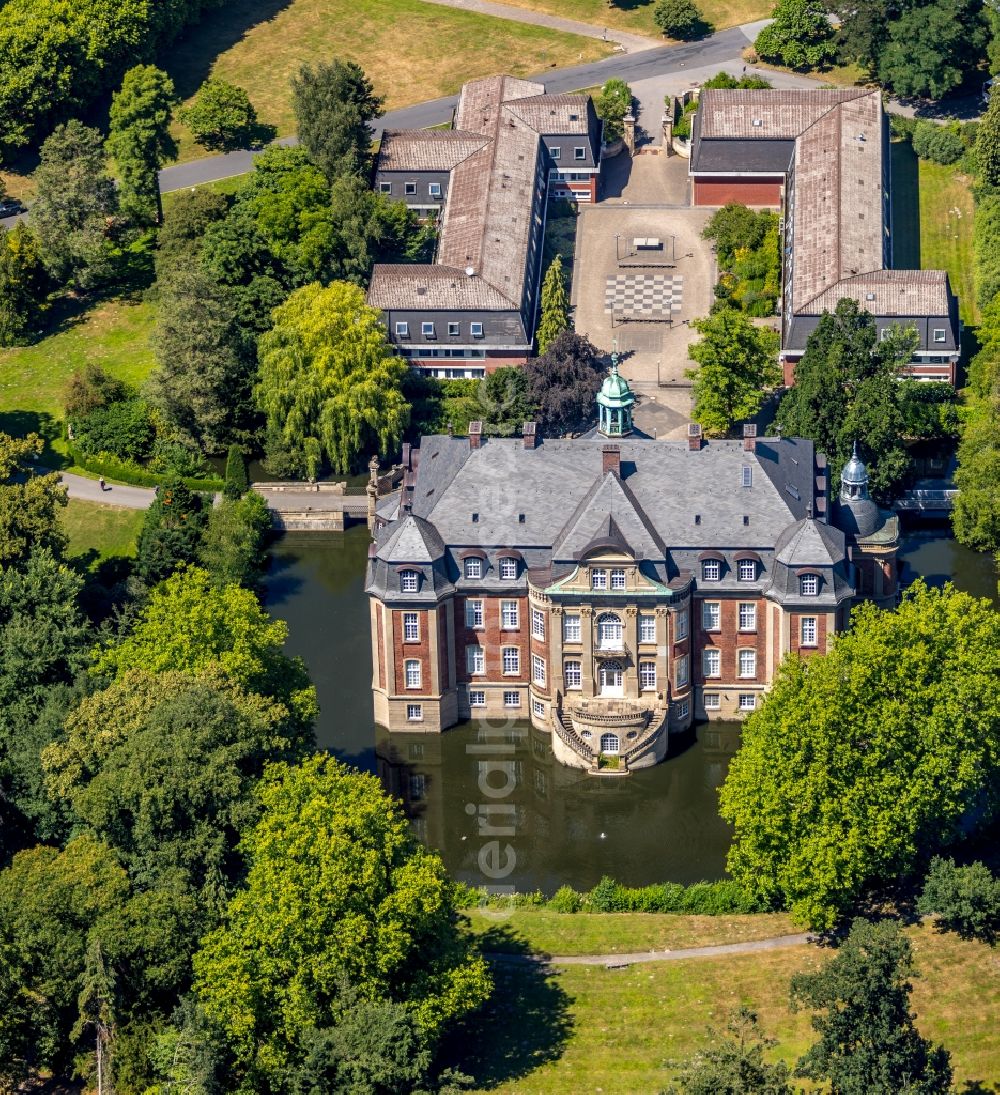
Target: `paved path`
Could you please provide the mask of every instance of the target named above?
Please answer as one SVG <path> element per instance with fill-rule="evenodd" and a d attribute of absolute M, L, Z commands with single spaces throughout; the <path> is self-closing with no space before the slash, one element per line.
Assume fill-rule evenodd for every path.
<path fill-rule="evenodd" d="M 488 953 L 487 957 L 495 961 L 512 964 L 555 965 L 575 965 L 615 967 L 654 962 L 684 960 L 693 958 L 764 952 L 804 945 L 815 939 L 809 933 L 802 933 L 746 942 L 685 948 L 670 950 L 590 955 L 546 957 L 539 955 Z"/>
<path fill-rule="evenodd" d="M 517 6 L 485 0 L 425 0 L 431 3 L 467 10 L 507 20 L 537 25 L 590 38 L 599 39 L 620 44 L 627 54 L 654 48 L 659 44 L 657 39 L 637 35 L 611 28 L 602 29 L 592 24 L 550 15 Z"/>
<path fill-rule="evenodd" d="M 154 489 L 120 485 L 110 485 L 102 492 L 98 481 L 71 473 L 63 472 L 61 478 L 67 489 L 70 498 L 125 508 L 141 510 L 147 509 L 152 503 L 155 497 Z"/>

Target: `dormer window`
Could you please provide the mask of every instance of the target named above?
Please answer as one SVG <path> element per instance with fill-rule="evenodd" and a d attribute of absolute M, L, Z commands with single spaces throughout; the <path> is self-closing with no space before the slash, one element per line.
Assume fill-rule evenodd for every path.
<path fill-rule="evenodd" d="M 617 568 L 611 570 L 611 589 L 620 591 L 626 589 L 626 573 L 624 569 Z"/>
<path fill-rule="evenodd" d="M 608 577 L 607 570 L 603 568 L 595 568 L 591 570 L 591 586 L 592 590 L 606 590 L 608 587 Z"/>
<path fill-rule="evenodd" d="M 417 592 L 419 588 L 419 576 L 417 571 L 411 570 L 403 570 L 400 575 L 400 587 L 402 592 Z"/>
<path fill-rule="evenodd" d="M 397 321 L 395 324 L 395 333 L 398 338 L 409 338 L 409 324 L 405 321 Z"/>
<path fill-rule="evenodd" d="M 757 563 L 753 560 L 744 559 L 739 561 L 738 568 L 738 580 L 743 581 L 756 581 L 757 577 Z"/>
<path fill-rule="evenodd" d="M 800 575 L 800 595 L 805 596 L 817 596 L 819 592 L 819 576 L 812 574 Z"/>
<path fill-rule="evenodd" d="M 435 338 L 435 325 L 433 321 L 423 321 L 421 324 L 421 329 L 423 337 L 428 338 Z"/>
<path fill-rule="evenodd" d="M 511 557 L 502 557 L 499 561 L 499 575 L 502 580 L 516 580 L 518 573 L 518 569 L 517 560 Z"/>
<path fill-rule="evenodd" d="M 479 558 L 467 558 L 464 562 L 464 575 L 466 579 L 481 579 L 483 572 L 483 561 Z"/>
<path fill-rule="evenodd" d="M 717 581 L 721 579 L 721 563 L 717 560 L 704 560 L 702 563 L 702 579 L 705 581 Z"/>

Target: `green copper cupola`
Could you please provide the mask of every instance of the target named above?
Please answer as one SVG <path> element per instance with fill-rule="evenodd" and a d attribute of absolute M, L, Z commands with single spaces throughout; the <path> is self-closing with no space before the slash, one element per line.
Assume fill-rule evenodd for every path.
<path fill-rule="evenodd" d="M 596 398 L 599 412 L 599 434 L 609 437 L 621 437 L 629 435 L 633 428 L 632 416 L 635 397 L 626 379 L 619 374 L 617 352 L 612 352 L 609 371 Z"/>

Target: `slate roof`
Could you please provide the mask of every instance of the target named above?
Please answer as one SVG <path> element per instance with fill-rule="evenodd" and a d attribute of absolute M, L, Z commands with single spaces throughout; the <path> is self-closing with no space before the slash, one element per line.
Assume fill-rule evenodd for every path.
<path fill-rule="evenodd" d="M 833 566 L 843 558 L 845 553 L 845 538 L 843 532 L 818 520 L 805 518 L 783 530 L 774 545 L 776 561 L 790 567 L 809 566 L 823 563 Z"/>
<path fill-rule="evenodd" d="M 377 161 L 376 171 L 436 171 L 449 171 L 469 156 L 483 148 L 488 142 L 488 137 L 452 130 L 384 130 L 382 136 Z"/>
<path fill-rule="evenodd" d="M 425 520 L 406 514 L 394 526 L 383 542 L 379 545 L 377 556 L 386 563 L 432 563 L 444 556 L 445 546 L 434 526 Z"/>

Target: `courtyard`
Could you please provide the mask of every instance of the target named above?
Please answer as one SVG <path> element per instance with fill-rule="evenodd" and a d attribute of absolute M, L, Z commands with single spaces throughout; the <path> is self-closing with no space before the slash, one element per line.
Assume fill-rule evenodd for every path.
<path fill-rule="evenodd" d="M 621 369 L 640 398 L 635 423 L 645 432 L 658 437 L 683 437 L 691 407 L 690 383 L 683 374 L 690 365 L 688 347 L 698 336 L 689 323 L 709 313 L 717 271 L 711 243 L 700 237 L 712 211 L 687 206 L 687 160 L 660 152 L 639 154 L 630 160 L 625 153 L 606 164 L 605 200 L 581 210 L 578 227 L 573 295 L 576 329 L 602 349 L 616 349 L 621 357 Z"/>

